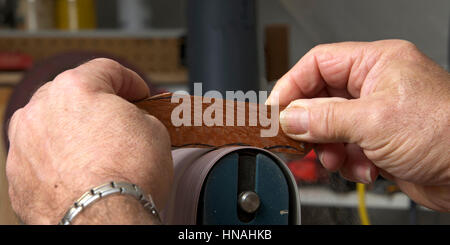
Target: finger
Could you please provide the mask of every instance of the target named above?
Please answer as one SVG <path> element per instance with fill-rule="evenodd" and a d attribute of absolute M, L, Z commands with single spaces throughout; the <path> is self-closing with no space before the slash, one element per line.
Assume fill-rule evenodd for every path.
<path fill-rule="evenodd" d="M 64 81 L 68 80 L 79 84 L 90 91 L 112 93 L 110 94 L 115 94 L 129 101 L 134 101 L 146 98 L 150 95 L 150 91 L 147 85 L 139 75 L 133 71 L 112 60 L 103 58 L 99 58 L 90 61 L 74 69 L 65 72 L 57 76 L 54 81 Z"/>
<path fill-rule="evenodd" d="M 287 73 L 278 81 L 272 92 L 279 92 L 279 105 L 287 105 L 290 101 L 302 98 L 312 98 L 317 96 L 317 93 L 326 87 L 336 90 L 346 90 L 354 98 L 359 98 L 361 94 L 366 94 L 372 89 L 378 68 L 383 63 L 382 54 L 389 53 L 393 46 L 399 46 L 407 44 L 409 42 L 398 40 L 385 40 L 374 42 L 345 42 L 341 43 L 320 45 L 314 48 L 310 51 Z M 272 104 L 272 98 L 270 95 L 266 104 Z"/>
<path fill-rule="evenodd" d="M 280 114 L 280 124 L 284 132 L 293 139 L 315 143 L 362 143 L 363 137 L 371 134 L 376 131 L 379 126 L 377 123 L 377 116 L 381 116 L 379 112 L 380 108 L 383 108 L 380 101 L 372 98 L 357 99 L 351 100 L 333 97 L 334 98 L 325 98 L 303 99 L 294 101 L 284 110 Z"/>
<path fill-rule="evenodd" d="M 348 99 L 352 99 L 354 97 L 350 95 L 346 89 L 336 89 L 329 87 L 326 88 L 328 95 L 329 93 L 329 97 L 339 97 Z M 318 97 L 320 96 L 315 96 Z"/>
<path fill-rule="evenodd" d="M 341 168 L 346 158 L 346 150 L 344 146 L 344 144 L 339 143 L 335 143 L 333 144 L 320 144 L 316 146 L 316 151 L 319 159 L 321 163 L 327 170 L 332 171 L 336 171 Z"/>
<path fill-rule="evenodd" d="M 360 147 L 354 144 L 347 144 L 345 148 L 346 148 L 347 157 L 345 162 L 340 170 L 341 175 L 345 178 L 351 181 L 358 182 L 366 184 L 370 184 L 377 178 L 378 174 L 378 169 L 365 155 Z"/>

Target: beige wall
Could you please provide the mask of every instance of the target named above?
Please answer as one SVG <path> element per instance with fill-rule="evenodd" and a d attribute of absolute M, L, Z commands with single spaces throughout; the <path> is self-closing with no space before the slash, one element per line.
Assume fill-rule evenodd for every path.
<path fill-rule="evenodd" d="M 294 65 L 304 54 L 317 44 L 324 43 L 347 41 L 371 41 L 383 39 L 406 39 L 416 44 L 421 50 L 435 61 L 444 67 L 448 67 L 448 48 L 450 9 L 450 1 L 446 0 L 375 0 L 347 0 L 343 1 L 329 0 L 259 0 L 258 5 L 260 29 L 266 24 L 275 23 L 288 23 L 291 27 L 290 64 Z"/>

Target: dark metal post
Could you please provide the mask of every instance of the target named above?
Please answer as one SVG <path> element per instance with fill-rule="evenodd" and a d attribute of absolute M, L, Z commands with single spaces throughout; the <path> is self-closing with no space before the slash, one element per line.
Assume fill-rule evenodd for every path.
<path fill-rule="evenodd" d="M 225 95 L 225 91 L 230 90 L 239 90 L 246 91 L 259 89 L 259 79 L 258 66 L 255 0 L 189 0 L 187 8 L 188 10 L 188 26 L 187 57 L 189 71 L 190 89 L 193 93 L 193 83 L 199 82 L 203 83 L 203 92 L 210 90 L 217 90 Z"/>

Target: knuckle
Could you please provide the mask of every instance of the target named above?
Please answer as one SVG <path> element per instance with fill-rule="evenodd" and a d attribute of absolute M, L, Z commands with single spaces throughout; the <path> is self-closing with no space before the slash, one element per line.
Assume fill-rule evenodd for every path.
<path fill-rule="evenodd" d="M 420 53 L 420 52 L 416 45 L 413 43 L 409 41 L 405 40 L 400 40 L 402 41 L 398 41 L 398 47 L 399 51 L 404 53 L 407 54 L 412 55 L 416 55 Z"/>
<path fill-rule="evenodd" d="M 339 137 L 338 133 L 336 129 L 336 124 L 340 121 L 336 117 L 336 102 L 331 102 L 333 103 L 328 103 L 326 107 L 325 105 L 324 120 L 324 128 L 323 130 L 325 135 L 334 139 L 336 139 Z"/>
<path fill-rule="evenodd" d="M 62 89 L 65 93 L 70 93 L 74 91 L 86 91 L 88 88 L 88 83 L 84 77 L 80 72 L 75 69 L 71 69 L 64 72 L 60 74 L 55 78 L 54 82 L 58 89 Z"/>
<path fill-rule="evenodd" d="M 21 116 L 21 121 L 26 122 L 33 121 L 33 119 L 37 118 L 37 117 L 40 112 L 40 106 L 36 106 L 33 104 L 28 104 L 28 105 L 24 107 Z"/>
<path fill-rule="evenodd" d="M 67 70 L 61 73 L 57 76 L 56 76 L 54 80 L 57 82 L 62 83 L 68 83 L 74 81 L 79 80 L 81 76 L 80 76 L 79 72 L 75 69 L 69 69 L 71 70 Z"/>
<path fill-rule="evenodd" d="M 32 106 L 27 105 L 23 110 L 21 114 L 20 115 L 20 120 L 16 122 L 13 126 L 13 128 L 10 128 L 11 132 L 10 133 L 11 137 L 15 132 L 12 131 L 15 131 L 21 130 L 24 129 L 25 131 L 29 131 L 27 130 L 35 127 L 35 126 L 33 122 L 35 122 L 37 118 L 37 109 Z M 20 128 L 20 129 L 17 128 L 21 127 Z"/>
<path fill-rule="evenodd" d="M 97 65 L 102 66 L 103 69 L 119 69 L 123 66 L 120 63 L 114 60 L 106 58 L 97 58 L 88 62 L 88 64 L 93 64 Z"/>
<path fill-rule="evenodd" d="M 163 138 L 161 139 L 167 139 L 167 141 L 170 137 L 167 129 L 163 123 L 155 117 L 149 114 L 144 115 L 149 118 L 153 128 L 154 128 L 155 132 L 159 132 L 157 133 L 161 135 L 159 136 Z"/>
<path fill-rule="evenodd" d="M 22 121 L 18 119 L 21 118 L 23 113 L 24 108 L 19 108 L 21 109 L 16 110 L 11 117 L 8 123 L 7 128 L 8 138 L 11 139 L 11 138 L 15 132 L 14 131 L 16 130 L 17 124 L 20 121 Z"/>
<path fill-rule="evenodd" d="M 171 140 L 169 132 L 165 125 L 159 120 L 155 117 L 149 114 L 144 113 L 143 115 L 150 131 L 151 135 L 158 141 L 161 146 L 163 146 L 161 149 L 165 148 L 170 149 L 171 144 Z"/>
<path fill-rule="evenodd" d="M 327 46 L 328 48 L 330 44 L 319 44 L 315 46 L 309 51 L 309 54 L 317 54 L 321 52 L 327 48 Z"/>
<path fill-rule="evenodd" d="M 329 46 L 329 44 L 319 44 L 315 46 L 312 48 L 312 51 L 316 51 L 321 50 Z"/>
<path fill-rule="evenodd" d="M 310 123 L 310 135 L 315 138 L 337 138 L 336 125 L 337 121 L 335 112 L 336 102 L 332 102 L 328 103 L 322 104 L 317 108 L 312 108 L 313 112 L 313 117 Z"/>
<path fill-rule="evenodd" d="M 383 46 L 394 47 L 395 49 L 402 48 L 411 49 L 415 49 L 416 47 L 417 46 L 413 43 L 407 40 L 399 39 L 391 39 L 387 40 L 383 40 L 379 41 L 376 42 L 380 44 Z"/>
<path fill-rule="evenodd" d="M 417 48 L 415 44 L 407 40 L 404 40 L 398 39 L 394 41 L 396 45 L 397 46 L 401 48 L 413 50 L 416 50 Z"/>
<path fill-rule="evenodd" d="M 15 131 L 23 131 L 25 135 L 38 129 L 41 129 L 43 120 L 47 120 L 47 118 L 45 118 L 45 112 L 46 108 L 41 105 L 43 104 L 39 103 L 29 103 L 21 110 L 19 116 L 19 120 L 15 123 L 14 128 Z"/>
<path fill-rule="evenodd" d="M 52 82 L 48 82 L 44 84 L 31 96 L 30 102 L 33 102 L 42 98 L 45 97 L 50 88 L 52 84 Z"/>
<path fill-rule="evenodd" d="M 16 122 L 19 118 L 23 112 L 24 110 L 24 108 L 19 108 L 21 109 L 16 110 L 11 117 L 8 127 L 9 128 L 10 128 L 12 124 L 16 123 Z"/>
<path fill-rule="evenodd" d="M 393 40 L 387 40 L 386 43 L 387 46 L 391 47 L 393 51 L 392 50 L 393 55 L 404 58 L 409 59 L 417 59 L 421 54 L 420 50 L 419 50 L 415 44 L 407 40 L 395 39 Z"/>
<path fill-rule="evenodd" d="M 357 121 L 358 125 L 354 125 L 360 128 L 359 132 L 365 134 L 360 136 L 360 140 L 371 138 L 377 138 L 381 136 L 387 137 L 391 134 L 395 132 L 394 128 L 398 121 L 403 119 L 398 118 L 399 109 L 397 105 L 389 101 L 383 100 L 385 101 L 380 100 L 378 101 L 373 101 L 367 105 L 365 111 L 363 115 L 361 115 L 361 120 Z"/>

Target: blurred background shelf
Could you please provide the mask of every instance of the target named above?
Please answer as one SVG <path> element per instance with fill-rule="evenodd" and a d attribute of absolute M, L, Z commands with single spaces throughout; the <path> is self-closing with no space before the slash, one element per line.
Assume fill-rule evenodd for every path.
<path fill-rule="evenodd" d="M 154 85 L 169 83 L 187 83 L 187 70 L 184 65 L 183 54 L 183 50 L 185 30 L 181 29 L 165 29 L 163 30 L 148 30 L 139 32 L 133 31 L 128 32 L 109 30 L 83 31 L 74 32 L 68 31 L 41 31 L 37 32 L 21 31 L 0 31 L 0 53 L 3 52 L 28 55 L 34 63 L 38 63 L 43 60 L 52 56 L 67 52 L 95 52 L 101 54 L 110 55 L 126 61 L 136 66 L 142 73 L 146 74 Z M 13 84 L 20 76 L 18 72 L 3 72 L 0 76 L 0 84 Z"/>
<path fill-rule="evenodd" d="M 358 205 L 358 197 L 356 191 L 345 192 L 343 193 L 336 192 L 324 186 L 309 186 L 307 187 L 299 187 L 300 199 L 302 205 L 311 206 L 334 207 L 345 207 L 356 208 Z M 400 192 L 387 195 L 388 194 L 380 194 L 369 192 L 366 193 L 366 207 L 369 209 L 382 209 L 405 210 L 410 209 L 410 199 L 404 193 Z M 430 211 L 429 209 L 421 206 L 420 208 L 424 210 Z"/>
<path fill-rule="evenodd" d="M 21 80 L 23 76 L 23 72 L 0 72 L 0 86 L 14 86 Z"/>
<path fill-rule="evenodd" d="M 98 38 L 177 38 L 186 35 L 186 29 L 182 28 L 176 28 L 158 29 L 136 30 L 108 29 L 80 30 L 76 31 L 64 30 L 46 30 L 32 31 L 8 29 L 0 29 L 0 38 L 13 37 L 27 38 L 36 37 L 48 37 L 71 38 L 81 37 Z"/>
<path fill-rule="evenodd" d="M 188 73 L 187 69 L 180 68 L 182 69 L 168 73 L 162 72 L 151 72 L 146 74 L 148 79 L 155 85 L 162 87 L 169 87 L 178 86 L 184 88 L 182 89 L 187 89 Z M 0 86 L 13 86 L 17 85 L 24 76 L 24 72 L 20 71 L 16 72 L 0 72 Z"/>

